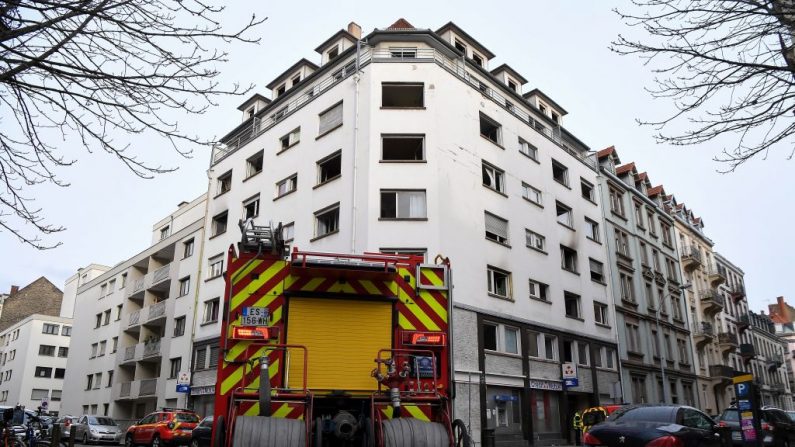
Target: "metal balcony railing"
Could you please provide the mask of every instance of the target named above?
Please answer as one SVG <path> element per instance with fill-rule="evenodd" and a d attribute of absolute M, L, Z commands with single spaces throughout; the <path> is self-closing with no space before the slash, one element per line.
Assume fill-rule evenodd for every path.
<path fill-rule="evenodd" d="M 140 324 L 140 320 L 141 310 L 138 310 L 133 312 L 128 315 L 128 319 L 127 326 L 128 328 L 136 325 Z"/>
<path fill-rule="evenodd" d="M 152 275 L 152 285 L 156 284 L 168 278 L 169 276 L 171 264 L 166 265 L 161 267 L 154 271 Z"/>
<path fill-rule="evenodd" d="M 146 396 L 155 395 L 157 392 L 157 383 L 158 379 L 154 378 L 155 379 L 146 379 L 140 380 L 139 391 L 139 396 Z"/>
<path fill-rule="evenodd" d="M 708 322 L 702 322 L 698 323 L 694 323 L 692 329 L 693 336 L 704 336 L 713 337 L 715 333 L 714 329 L 712 324 Z"/>
<path fill-rule="evenodd" d="M 132 282 L 128 289 L 127 295 L 128 297 L 133 295 L 139 292 L 143 291 L 145 283 L 144 278 L 140 278 L 133 281 Z"/>
<path fill-rule="evenodd" d="M 126 361 L 134 360 L 135 359 L 136 347 L 137 346 L 133 345 L 125 348 L 123 360 Z"/>
<path fill-rule="evenodd" d="M 710 365 L 709 370 L 710 376 L 715 377 L 731 378 L 734 377 L 734 368 L 730 366 L 724 365 Z"/>
<path fill-rule="evenodd" d="M 154 319 L 165 315 L 166 307 L 166 299 L 147 308 L 147 321 L 150 321 Z"/>
<path fill-rule="evenodd" d="M 701 264 L 702 262 L 702 258 L 700 250 L 694 246 L 683 246 L 681 249 L 681 257 L 683 261 L 687 261 L 694 262 Z"/>
<path fill-rule="evenodd" d="M 160 339 L 155 341 L 152 341 L 144 344 L 143 358 L 145 358 L 160 355 L 161 349 L 161 343 Z"/>
<path fill-rule="evenodd" d="M 724 298 L 717 290 L 713 289 L 708 289 L 701 292 L 701 301 L 705 303 L 722 307 L 724 306 Z"/>
<path fill-rule="evenodd" d="M 130 397 L 131 395 L 132 386 L 132 382 L 124 382 L 120 384 L 120 389 L 119 396 L 122 397 Z"/>
<path fill-rule="evenodd" d="M 718 338 L 718 342 L 722 344 L 738 346 L 738 338 L 736 334 L 724 332 L 723 333 L 719 333 Z"/>

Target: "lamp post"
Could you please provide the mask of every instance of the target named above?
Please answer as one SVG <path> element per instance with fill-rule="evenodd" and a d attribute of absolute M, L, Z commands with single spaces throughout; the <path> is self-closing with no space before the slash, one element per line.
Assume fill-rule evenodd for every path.
<path fill-rule="evenodd" d="M 655 316 L 657 332 L 657 336 L 658 348 L 660 349 L 661 359 L 661 363 L 660 367 L 663 393 L 663 403 L 668 403 L 669 399 L 669 392 L 667 392 L 667 385 L 665 369 L 667 360 L 666 356 L 667 346 L 663 346 L 662 339 L 662 334 L 660 326 L 659 315 L 664 300 L 667 295 L 669 299 L 671 295 L 670 292 L 661 297 L 655 312 Z M 679 286 L 678 290 L 683 291 L 692 287 L 691 283 Z M 688 309 L 686 305 L 685 309 L 685 313 L 687 313 Z"/>

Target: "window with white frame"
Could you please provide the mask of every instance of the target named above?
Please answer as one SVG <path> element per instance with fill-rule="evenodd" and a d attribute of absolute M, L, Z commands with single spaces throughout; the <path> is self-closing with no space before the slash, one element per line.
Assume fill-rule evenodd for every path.
<path fill-rule="evenodd" d="M 160 230 L 160 240 L 163 240 L 167 238 L 170 234 L 170 226 L 166 226 Z"/>
<path fill-rule="evenodd" d="M 543 206 L 542 200 L 542 192 L 538 189 L 528 184 L 523 182 L 522 185 L 522 197 L 527 200 L 539 206 Z"/>
<path fill-rule="evenodd" d="M 231 190 L 232 182 L 232 172 L 231 170 L 219 176 L 217 180 L 217 195 L 220 195 Z"/>
<path fill-rule="evenodd" d="M 500 193 L 504 193 L 505 189 L 504 178 L 505 180 L 505 172 L 502 170 L 484 161 L 482 164 L 482 169 L 483 185 Z"/>
<path fill-rule="evenodd" d="M 628 257 L 631 257 L 630 247 L 629 242 L 629 238 L 628 234 L 616 228 L 615 231 L 615 237 L 616 249 L 618 253 Z"/>
<path fill-rule="evenodd" d="M 193 238 L 183 243 L 183 258 L 187 258 L 193 255 L 194 247 L 195 243 Z"/>
<path fill-rule="evenodd" d="M 558 223 L 570 228 L 573 228 L 573 213 L 571 208 L 564 204 L 560 202 L 556 202 L 556 211 L 557 219 Z"/>
<path fill-rule="evenodd" d="M 190 277 L 185 277 L 187 278 L 180 279 L 179 282 L 179 297 L 187 295 L 189 293 L 190 285 Z"/>
<path fill-rule="evenodd" d="M 553 179 L 564 186 L 568 186 L 569 182 L 568 177 L 568 168 L 561 163 L 553 159 L 552 162 L 552 169 Z"/>
<path fill-rule="evenodd" d="M 635 303 L 635 299 L 634 292 L 632 276 L 629 274 L 622 272 L 619 274 L 620 280 L 620 288 L 621 300 L 626 302 Z"/>
<path fill-rule="evenodd" d="M 577 251 L 571 248 L 561 244 L 560 246 L 561 258 L 561 268 L 570 272 L 574 273 L 578 273 L 578 266 Z"/>
<path fill-rule="evenodd" d="M 260 151 L 246 160 L 246 170 L 247 178 L 251 177 L 261 172 L 263 168 L 264 151 Z"/>
<path fill-rule="evenodd" d="M 519 152 L 535 161 L 538 161 L 538 148 L 525 140 L 519 137 Z"/>
<path fill-rule="evenodd" d="M 293 192 L 297 190 L 297 173 L 296 173 L 276 183 L 275 190 L 275 198 L 279 198 Z"/>
<path fill-rule="evenodd" d="M 339 49 L 338 45 L 335 45 L 334 47 L 330 49 L 326 52 L 328 62 L 335 58 L 339 55 Z"/>
<path fill-rule="evenodd" d="M 385 134 L 381 136 L 382 150 L 381 161 L 390 162 L 408 162 L 421 161 L 425 160 L 424 147 L 425 136 L 422 134 Z"/>
<path fill-rule="evenodd" d="M 540 357 L 539 345 L 542 335 L 538 332 L 532 330 L 528 330 L 528 356 L 531 357 L 536 358 Z"/>
<path fill-rule="evenodd" d="M 315 213 L 315 238 L 320 237 L 337 232 L 339 229 L 339 204 L 336 204 L 316 212 Z"/>
<path fill-rule="evenodd" d="M 283 225 L 282 230 L 282 236 L 284 241 L 286 242 L 290 242 L 294 240 L 294 234 L 295 230 L 293 222 Z"/>
<path fill-rule="evenodd" d="M 577 345 L 577 364 L 584 366 L 589 366 L 590 364 L 589 345 L 586 343 L 578 340 Z"/>
<path fill-rule="evenodd" d="M 525 230 L 526 238 L 526 246 L 533 249 L 545 252 L 545 237 L 531 230 L 527 229 Z"/>
<path fill-rule="evenodd" d="M 319 114 L 319 135 L 323 135 L 342 125 L 343 121 L 343 103 L 339 101 L 339 103 Z"/>
<path fill-rule="evenodd" d="M 380 195 L 380 219 L 423 219 L 427 218 L 426 191 L 422 190 L 381 190 Z"/>
<path fill-rule="evenodd" d="M 213 278 L 221 276 L 223 273 L 223 266 L 224 262 L 223 255 L 218 255 L 213 257 L 208 260 L 209 272 L 209 278 Z"/>
<path fill-rule="evenodd" d="M 541 334 L 543 341 L 543 358 L 550 360 L 558 360 L 558 348 L 557 337 L 549 334 Z"/>
<path fill-rule="evenodd" d="M 324 184 L 341 176 L 341 151 L 338 151 L 318 161 L 317 166 L 318 177 L 317 182 L 318 185 Z"/>
<path fill-rule="evenodd" d="M 548 296 L 548 285 L 538 281 L 531 279 L 530 278 L 528 282 L 529 286 L 529 294 L 530 298 L 543 301 L 549 301 Z"/>
<path fill-rule="evenodd" d="M 596 260 L 592 258 L 589 258 L 589 262 L 590 274 L 591 280 L 600 283 L 604 284 L 605 282 L 604 267 L 603 263 Z"/>
<path fill-rule="evenodd" d="M 581 196 L 586 199 L 592 202 L 595 202 L 595 192 L 594 185 L 587 181 L 581 178 Z"/>
<path fill-rule="evenodd" d="M 625 332 L 627 343 L 627 350 L 636 353 L 642 353 L 643 351 L 640 340 L 639 329 L 638 324 L 633 322 L 625 322 Z"/>
<path fill-rule="evenodd" d="M 593 303 L 595 319 L 595 323 L 607 326 L 609 325 L 609 313 L 607 304 L 601 303 L 595 300 Z"/>
<path fill-rule="evenodd" d="M 585 216 L 584 220 L 584 224 L 586 237 L 596 242 L 600 242 L 599 223 Z"/>
<path fill-rule="evenodd" d="M 485 218 L 485 235 L 486 239 L 492 240 L 492 241 L 507 245 L 509 243 L 508 230 L 508 221 L 498 216 L 488 212 L 484 212 Z"/>
<path fill-rule="evenodd" d="M 384 82 L 382 85 L 382 108 L 420 108 L 424 107 L 424 83 L 398 83 Z M 416 57 L 416 48 L 410 49 L 413 54 L 411 57 Z M 401 49 L 401 55 L 408 54 L 406 49 Z"/>
<path fill-rule="evenodd" d="M 645 228 L 642 205 L 638 202 L 633 202 L 635 213 L 636 225 L 641 229 Z"/>
<path fill-rule="evenodd" d="M 257 217 L 259 213 L 260 198 L 258 194 L 246 200 L 242 203 L 243 207 L 243 219 L 252 219 Z"/>
<path fill-rule="evenodd" d="M 611 186 L 609 188 L 609 192 L 611 211 L 620 216 L 625 216 L 625 212 L 624 203 L 623 192 Z"/>
<path fill-rule="evenodd" d="M 501 126 L 499 123 L 482 113 L 480 113 L 480 134 L 485 138 L 493 142 L 498 145 L 502 144 L 501 143 Z"/>
<path fill-rule="evenodd" d="M 300 126 L 287 134 L 283 136 L 279 139 L 280 145 L 280 150 L 283 151 L 288 149 L 300 142 Z"/>
<path fill-rule="evenodd" d="M 220 306 L 220 298 L 215 298 L 204 302 L 204 306 L 203 323 L 210 323 L 218 321 Z"/>
<path fill-rule="evenodd" d="M 227 229 L 228 212 L 224 211 L 224 212 L 218 214 L 212 218 L 212 236 L 216 236 L 225 233 Z"/>
<path fill-rule="evenodd" d="M 496 297 L 506 299 L 511 299 L 511 273 L 495 267 L 489 266 L 487 268 L 487 286 L 489 294 Z"/>
<path fill-rule="evenodd" d="M 519 329 L 517 328 L 496 323 L 486 322 L 483 325 L 483 348 L 486 350 L 511 354 L 519 354 L 520 350 L 520 344 Z"/>

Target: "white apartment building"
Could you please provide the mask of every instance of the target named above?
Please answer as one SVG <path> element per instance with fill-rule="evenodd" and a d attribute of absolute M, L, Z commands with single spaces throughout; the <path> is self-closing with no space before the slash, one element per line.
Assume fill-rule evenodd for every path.
<path fill-rule="evenodd" d="M 56 316 L 33 314 L 12 325 L 0 333 L 0 356 L 2 367 L 0 371 L 0 405 L 11 406 L 19 404 L 35 411 L 44 401 L 48 402 L 47 411 L 57 415 L 61 410 L 62 395 L 65 385 L 65 372 L 72 328 L 72 319 Z"/>
<path fill-rule="evenodd" d="M 182 202 L 176 211 L 155 224 L 152 229 L 152 245 L 146 249 L 77 287 L 73 333 L 65 380 L 73 385 L 63 391 L 63 411 L 70 414 L 94 414 L 109 415 L 121 421 L 137 419 L 161 406 L 186 406 L 187 396 L 176 392 L 176 380 L 179 373 L 189 371 L 191 340 L 201 265 L 205 199 L 203 195 L 189 203 Z"/>
<path fill-rule="evenodd" d="M 370 251 L 423 253 L 430 262 L 439 254 L 451 258 L 453 276 L 456 388 L 455 417 L 465 420 L 477 440 L 485 429 L 492 429 L 502 445 L 558 443 L 571 436 L 569 418 L 577 408 L 621 400 L 611 290 L 606 269 L 607 258 L 595 159 L 588 147 L 562 126 L 566 111 L 538 89 L 522 92 L 527 80 L 505 63 L 490 71 L 494 54 L 452 22 L 437 30 L 417 29 L 404 20 L 363 37 L 355 23 L 318 45 L 319 66 L 303 59 L 273 79 L 271 99 L 257 94 L 240 106 L 244 119 L 214 150 L 210 174 L 203 274 L 208 278 L 202 287 L 195 331 L 198 365 L 194 364 L 193 387 L 210 394 L 215 376 L 212 347 L 220 332 L 218 312 L 224 291 L 223 271 L 228 247 L 241 239 L 237 221 L 251 217 L 259 225 L 282 222 L 287 243 L 305 250 L 360 253 Z M 564 387 L 560 371 L 563 361 L 578 364 L 578 386 Z"/>

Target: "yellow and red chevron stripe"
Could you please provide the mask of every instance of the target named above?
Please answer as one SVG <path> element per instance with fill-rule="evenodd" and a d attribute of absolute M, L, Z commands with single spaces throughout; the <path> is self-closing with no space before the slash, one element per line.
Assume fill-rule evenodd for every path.
<path fill-rule="evenodd" d="M 447 291 L 439 290 L 419 289 L 419 293 L 415 294 L 416 282 L 413 272 L 406 268 L 401 268 L 395 282 L 399 288 L 399 297 L 397 308 L 399 313 L 398 322 L 401 329 L 421 331 L 446 331 L 448 327 L 448 306 Z M 442 285 L 443 281 L 434 269 L 420 269 L 424 284 Z M 408 277 L 409 281 L 404 280 Z"/>
<path fill-rule="evenodd" d="M 400 417 L 410 417 L 425 421 L 431 421 L 431 417 L 433 413 L 433 409 L 431 405 L 427 404 L 411 404 L 403 403 L 400 407 Z M 394 408 L 388 404 L 378 408 L 383 417 L 387 419 L 392 419 L 394 416 Z"/>
<path fill-rule="evenodd" d="M 364 279 L 347 279 L 343 283 L 334 278 L 300 275 L 296 276 L 292 275 L 285 280 L 285 290 L 307 292 L 318 292 L 341 293 L 355 294 L 365 296 L 378 296 L 393 297 L 397 295 L 397 288 L 393 281 L 379 281 Z"/>
<path fill-rule="evenodd" d="M 298 402 L 285 402 L 273 401 L 271 404 L 271 417 L 284 418 L 303 420 L 304 416 L 305 404 Z M 243 415 L 254 416 L 259 414 L 260 403 L 256 401 L 241 401 L 239 405 L 239 414 Z"/>

